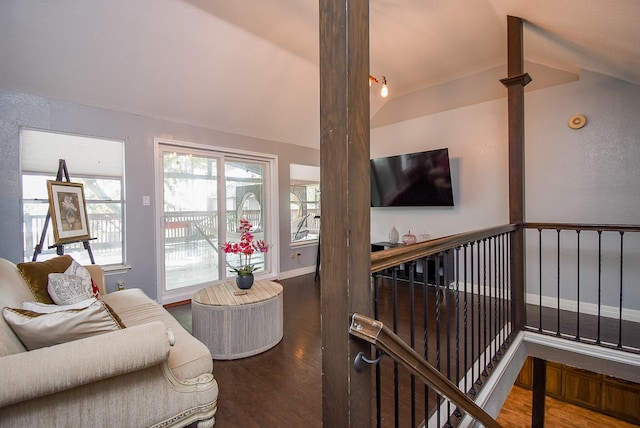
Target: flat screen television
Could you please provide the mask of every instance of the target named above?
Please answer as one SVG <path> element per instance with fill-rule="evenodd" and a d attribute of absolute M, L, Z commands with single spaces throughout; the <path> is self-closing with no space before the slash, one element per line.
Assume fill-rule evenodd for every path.
<path fill-rule="evenodd" d="M 371 159 L 371 206 L 376 207 L 454 206 L 448 151 L 447 148 L 428 151 Z"/>

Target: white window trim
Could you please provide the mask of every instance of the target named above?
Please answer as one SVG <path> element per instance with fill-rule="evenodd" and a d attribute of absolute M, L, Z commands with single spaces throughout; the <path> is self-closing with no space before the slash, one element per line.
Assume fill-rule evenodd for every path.
<path fill-rule="evenodd" d="M 271 271 L 264 273 L 256 273 L 256 278 L 269 280 L 278 278 L 280 274 L 279 218 L 278 213 L 279 206 L 278 177 L 278 159 L 277 155 L 189 142 L 156 137 L 154 141 L 154 157 L 156 213 L 162 212 L 161 204 L 163 188 L 161 181 L 163 167 L 159 162 L 160 146 L 174 146 L 179 149 L 187 150 L 192 149 L 220 156 L 225 159 L 231 159 L 240 157 L 251 160 L 251 159 L 268 163 L 270 176 L 269 185 L 265 187 L 265 198 L 268 202 L 267 211 L 269 215 L 268 223 L 272 234 L 267 239 L 270 246 L 269 251 L 271 259 Z M 163 241 L 162 236 L 163 230 L 160 226 L 161 219 L 156 217 L 156 244 L 155 249 L 157 274 L 157 295 L 162 304 L 186 300 L 192 298 L 193 290 L 187 289 L 182 292 L 176 292 L 166 293 L 160 280 L 164 275 L 164 261 L 160 260 L 160 246 Z"/>

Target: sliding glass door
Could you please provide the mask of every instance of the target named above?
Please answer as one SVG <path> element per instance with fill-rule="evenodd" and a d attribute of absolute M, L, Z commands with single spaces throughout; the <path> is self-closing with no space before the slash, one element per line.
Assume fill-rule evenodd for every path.
<path fill-rule="evenodd" d="M 225 280 L 235 275 L 231 269 L 239 267 L 238 255 L 226 254 L 220 248 L 225 241 L 239 242 L 239 219 L 247 219 L 252 225 L 252 232 L 256 239 L 269 239 L 274 236 L 269 221 L 270 211 L 274 205 L 268 199 L 271 167 L 269 161 L 233 154 L 160 142 L 157 146 L 158 160 L 158 211 L 161 221 L 158 243 L 159 261 L 158 276 L 161 283 L 159 290 L 163 302 L 187 299 L 197 290 L 207 285 Z M 257 268 L 256 275 L 272 273 L 272 268 L 269 253 L 252 254 L 251 263 Z"/>

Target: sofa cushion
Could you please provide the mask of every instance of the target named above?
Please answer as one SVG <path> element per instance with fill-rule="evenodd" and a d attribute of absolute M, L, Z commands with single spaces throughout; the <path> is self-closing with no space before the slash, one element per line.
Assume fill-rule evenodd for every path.
<path fill-rule="evenodd" d="M 213 368 L 213 361 L 210 352 L 206 346 L 185 330 L 173 316 L 160 305 L 151 299 L 141 289 L 127 289 L 106 294 L 101 297 L 118 315 L 127 327 L 143 324 L 152 321 L 160 321 L 173 331 L 176 339 L 175 345 L 171 348 L 168 361 L 169 366 L 176 377 L 182 379 L 194 378 L 204 373 L 211 373 Z"/>
<path fill-rule="evenodd" d="M 71 264 L 73 260 L 71 256 L 67 255 L 63 255 L 41 262 L 31 262 L 19 263 L 16 265 L 32 292 L 35 299 L 40 302 L 49 304 L 54 303 L 47 291 L 48 285 L 48 275 L 51 273 L 63 273 Z"/>
<path fill-rule="evenodd" d="M 4 307 L 2 313 L 4 318 L 28 350 L 45 347 L 121 329 L 122 327 L 119 321 L 102 301 L 96 299 L 88 307 L 80 309 L 64 309 L 49 313 L 39 313 L 28 310 Z"/>

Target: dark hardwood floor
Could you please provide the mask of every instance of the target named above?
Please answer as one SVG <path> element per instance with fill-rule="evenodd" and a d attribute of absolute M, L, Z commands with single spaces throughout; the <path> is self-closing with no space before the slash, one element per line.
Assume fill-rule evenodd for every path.
<path fill-rule="evenodd" d="M 219 397 L 215 428 L 260 427 L 322 427 L 321 349 L 320 330 L 320 290 L 314 279 L 314 274 L 281 281 L 284 288 L 284 333 L 282 341 L 272 349 L 251 357 L 228 361 L 214 360 L 214 374 L 219 385 Z M 191 329 L 191 310 L 189 304 L 168 309 L 187 329 Z"/>
<path fill-rule="evenodd" d="M 322 427 L 321 349 L 320 330 L 320 284 L 315 282 L 312 274 L 284 280 L 280 283 L 284 286 L 284 335 L 282 341 L 272 349 L 252 357 L 228 361 L 214 360 L 214 374 L 218 382 L 220 390 L 215 428 L 244 427 Z M 563 413 L 563 402 L 554 403 L 553 412 L 547 412 L 546 419 L 547 426 L 577 427 L 590 426 L 628 426 L 616 424 L 616 420 L 597 413 L 584 410 L 589 416 L 589 422 L 597 425 L 583 424 L 583 417 L 577 418 L 575 413 Z M 500 424 L 512 427 L 530 426 L 530 415 L 518 410 L 530 399 L 522 388 L 514 388 L 500 416 Z M 191 331 L 191 304 L 185 304 L 168 309 L 184 327 Z M 383 426 L 393 426 L 393 419 L 383 416 Z M 400 426 L 411 426 L 404 417 Z"/>

